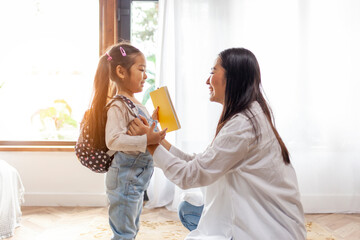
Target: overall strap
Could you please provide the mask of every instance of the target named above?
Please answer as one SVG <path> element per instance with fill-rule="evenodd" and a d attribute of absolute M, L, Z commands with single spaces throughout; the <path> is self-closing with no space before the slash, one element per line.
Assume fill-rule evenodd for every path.
<path fill-rule="evenodd" d="M 134 117 L 138 117 L 139 113 L 139 111 L 135 104 L 128 98 L 122 95 L 115 95 L 110 102 L 106 105 L 106 109 L 108 109 L 114 101 L 120 100 L 121 101 L 125 104 L 130 112 Z"/>

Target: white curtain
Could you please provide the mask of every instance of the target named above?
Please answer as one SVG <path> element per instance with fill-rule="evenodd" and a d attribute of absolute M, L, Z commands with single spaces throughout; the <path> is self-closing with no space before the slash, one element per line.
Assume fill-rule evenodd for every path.
<path fill-rule="evenodd" d="M 219 52 L 229 47 L 243 47 L 252 51 L 259 61 L 264 89 L 275 116 L 276 126 L 290 151 L 292 162 L 296 170 L 304 206 L 306 212 L 360 212 L 360 206 L 360 119 L 360 12 L 360 1 L 356 0 L 212 0 L 160 0 L 160 46 L 158 70 L 160 85 L 168 85 L 182 128 L 175 133 L 167 134 L 176 146 L 189 153 L 203 151 L 212 140 L 221 109 L 219 104 L 209 102 L 208 89 L 205 83 L 211 68 Z M 163 175 L 151 183 L 154 188 L 163 189 L 167 199 L 166 204 L 169 208 L 176 209 L 181 191 L 166 180 Z"/>

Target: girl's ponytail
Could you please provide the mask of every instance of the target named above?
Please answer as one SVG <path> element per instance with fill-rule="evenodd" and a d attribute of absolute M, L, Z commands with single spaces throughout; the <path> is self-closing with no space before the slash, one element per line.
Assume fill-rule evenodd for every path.
<path fill-rule="evenodd" d="M 91 102 L 89 110 L 86 114 L 85 121 L 88 121 L 89 131 L 89 139 L 93 139 L 93 146 L 100 149 L 106 149 L 105 136 L 106 114 L 105 107 L 107 103 L 108 99 L 109 90 L 110 82 L 110 66 L 109 61 L 107 61 L 106 55 L 102 55 L 104 56 L 100 57 L 94 81 L 92 101 Z"/>

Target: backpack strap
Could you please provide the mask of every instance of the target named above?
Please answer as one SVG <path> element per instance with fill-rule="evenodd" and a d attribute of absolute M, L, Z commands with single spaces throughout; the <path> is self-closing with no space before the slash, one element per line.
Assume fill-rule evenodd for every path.
<path fill-rule="evenodd" d="M 134 103 L 128 98 L 122 95 L 115 95 L 110 102 L 106 105 L 105 109 L 109 109 L 113 102 L 121 100 L 120 101 L 124 103 L 130 112 L 134 117 L 138 117 L 139 116 L 139 112 L 138 109 Z M 107 153 L 109 156 L 113 156 L 116 152 L 117 151 L 112 150 L 108 150 Z"/>
<path fill-rule="evenodd" d="M 114 102 L 118 100 L 122 101 L 126 106 L 130 112 L 134 117 L 138 117 L 139 116 L 139 112 L 138 109 L 134 103 L 128 98 L 122 95 L 115 95 L 110 102 L 106 105 L 105 109 L 109 109 L 113 102 Z"/>

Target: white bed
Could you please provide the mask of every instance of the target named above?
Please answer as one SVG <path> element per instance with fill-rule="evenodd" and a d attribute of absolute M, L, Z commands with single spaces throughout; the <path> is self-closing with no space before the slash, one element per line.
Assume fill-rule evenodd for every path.
<path fill-rule="evenodd" d="M 21 217 L 21 205 L 24 201 L 24 188 L 21 179 L 17 170 L 6 162 L 0 159 L 0 239 L 10 238 L 14 233 L 15 228 L 19 226 Z"/>

